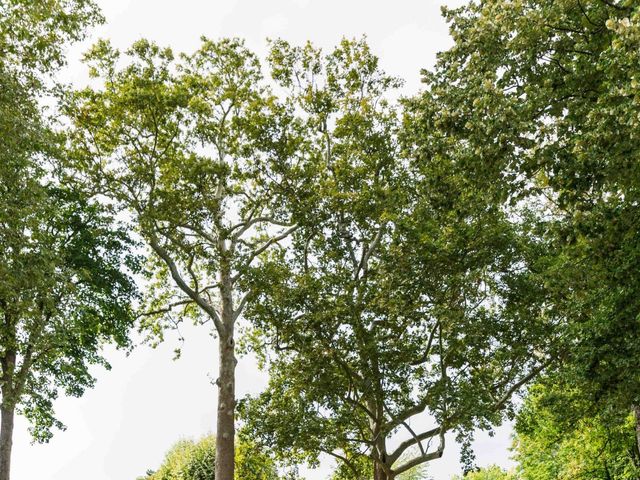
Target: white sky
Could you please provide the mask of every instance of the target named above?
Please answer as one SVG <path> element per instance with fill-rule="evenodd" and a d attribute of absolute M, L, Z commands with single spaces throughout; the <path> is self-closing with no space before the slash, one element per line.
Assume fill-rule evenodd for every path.
<path fill-rule="evenodd" d="M 16 422 L 12 471 L 14 480 L 133 480 L 148 469 L 157 467 L 167 449 L 180 437 L 197 437 L 213 431 L 216 407 L 215 390 L 210 381 L 217 373 L 217 353 L 214 340 L 205 327 L 184 327 L 185 342 L 182 359 L 173 362 L 173 350 L 177 345 L 176 335 L 167 334 L 167 341 L 155 350 L 142 345 L 128 357 L 109 348 L 106 355 L 113 367 L 112 371 L 96 370 L 97 386 L 79 399 L 60 398 L 56 404 L 57 415 L 68 427 L 67 431 L 57 433 L 48 445 L 31 445 L 26 423 L 21 417 Z M 440 16 L 440 0 L 156 0 L 99 0 L 107 19 L 106 25 L 96 29 L 92 38 L 110 38 L 116 46 L 123 49 L 136 39 L 146 37 L 180 51 L 196 49 L 201 34 L 209 37 L 236 36 L 245 38 L 248 46 L 264 58 L 267 38 L 281 37 L 293 43 L 310 41 L 329 50 L 343 37 L 358 37 L 365 34 L 386 71 L 407 81 L 404 93 L 411 94 L 420 88 L 420 69 L 433 66 L 436 52 L 447 48 L 451 43 L 444 20 Z M 509 427 L 502 427 L 493 439 L 481 434 L 476 443 L 478 465 L 498 464 L 509 467 Z M 259 392 L 267 382 L 250 358 L 242 358 L 238 366 L 238 396 Z M 459 472 L 458 448 L 449 437 L 444 457 L 430 464 L 429 471 L 436 480 L 445 480 Z M 86 79 L 86 69 L 77 61 L 91 41 L 72 48 L 67 79 L 80 84 Z M 327 479 L 331 470 L 331 462 L 326 461 L 319 470 L 305 472 L 308 479 Z M 464 0 L 448 0 L 448 5 L 460 5 Z"/>

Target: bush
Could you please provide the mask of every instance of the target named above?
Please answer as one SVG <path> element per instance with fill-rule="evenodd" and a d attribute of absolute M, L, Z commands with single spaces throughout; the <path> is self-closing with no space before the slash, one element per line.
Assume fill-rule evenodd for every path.
<path fill-rule="evenodd" d="M 189 440 L 180 440 L 168 451 L 162 464 L 156 472 L 150 472 L 137 480 L 214 480 L 215 464 L 215 438 L 212 434 L 197 441 Z M 240 441 L 236 447 L 236 480 L 278 480 L 279 478 L 275 463 L 268 455 L 261 451 L 252 443 L 245 441 Z"/>

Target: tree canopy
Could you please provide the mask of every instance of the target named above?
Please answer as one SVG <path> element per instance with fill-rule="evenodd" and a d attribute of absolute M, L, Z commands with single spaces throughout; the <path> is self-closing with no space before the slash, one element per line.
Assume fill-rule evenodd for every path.
<path fill-rule="evenodd" d="M 75 123 L 74 146 L 77 172 L 91 187 L 132 215 L 139 233 L 150 249 L 149 264 L 152 275 L 146 310 L 141 314 L 159 335 L 165 327 L 188 317 L 212 324 L 218 337 L 219 357 L 217 440 L 218 477 L 233 477 L 235 424 L 235 325 L 254 292 L 241 282 L 255 259 L 296 230 L 279 198 L 281 189 L 295 185 L 295 174 L 289 176 L 292 146 L 299 140 L 286 110 L 264 84 L 258 59 L 239 39 L 203 40 L 198 51 L 175 59 L 172 51 L 144 40 L 138 41 L 123 55 L 104 41 L 95 45 L 86 57 L 93 75 L 102 81 L 100 87 L 83 89 L 69 99 L 66 111 Z"/>
<path fill-rule="evenodd" d="M 256 347 L 261 349 L 270 374 L 269 390 L 245 406 L 252 433 L 277 452 L 291 451 L 314 463 L 320 453 L 330 454 L 349 467 L 354 478 L 367 478 L 360 457 L 369 458 L 376 478 L 392 478 L 442 455 L 446 433 L 453 430 L 466 439 L 476 427 L 489 429 L 509 413 L 510 397 L 543 368 L 552 339 L 548 318 L 535 311 L 540 307 L 527 269 L 530 246 L 515 224 L 484 191 L 466 179 L 457 159 L 449 156 L 422 158 L 415 156 L 410 133 L 399 139 L 401 124 L 389 95 L 399 82 L 380 71 L 377 59 L 363 41 L 346 41 L 326 56 L 310 46 L 294 47 L 279 42 L 271 58 L 282 86 L 291 88 L 311 140 L 304 162 L 318 180 L 307 189 L 302 201 L 296 191 L 294 217 L 300 229 L 293 234 L 290 248 L 272 252 L 256 275 L 258 298 L 249 308 L 246 316 L 257 325 Z M 412 418 L 428 414 L 434 424 L 424 431 L 411 429 Z M 405 118 L 404 129 L 412 128 L 413 118 Z M 402 439 L 393 449 L 392 439 Z M 414 456 L 404 455 L 412 446 Z"/>
<path fill-rule="evenodd" d="M 103 343 L 112 342 L 121 347 L 129 346 L 128 333 L 134 322 L 132 304 L 138 291 L 132 276 L 138 269 L 138 260 L 131 252 L 134 245 L 127 232 L 108 209 L 63 174 L 67 159 L 64 131 L 48 116 L 44 106 L 56 84 L 55 71 L 64 61 L 63 50 L 66 43 L 83 37 L 85 27 L 101 19 L 94 4 L 86 1 L 44 2 L 4 1 L 0 3 L 0 194 L 0 377 L 2 425 L 0 430 L 0 479 L 9 480 L 14 415 L 16 411 L 29 419 L 34 440 L 45 441 L 52 436 L 52 427 L 64 427 L 54 416 L 53 405 L 60 390 L 69 395 L 78 396 L 95 382 L 89 367 L 96 364 L 109 366 L 100 353 Z"/>

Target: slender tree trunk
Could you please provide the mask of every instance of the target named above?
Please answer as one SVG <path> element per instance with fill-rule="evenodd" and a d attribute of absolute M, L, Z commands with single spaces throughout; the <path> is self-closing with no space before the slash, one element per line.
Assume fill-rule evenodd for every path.
<path fill-rule="evenodd" d="M 219 358 L 218 401 L 216 447 L 216 457 L 215 480 L 234 480 L 235 441 L 235 371 L 236 361 L 235 357 L 233 289 L 230 270 L 227 260 L 223 259 L 221 263 L 221 294 L 222 306 L 221 319 L 226 331 L 219 333 Z"/>
<path fill-rule="evenodd" d="M 374 467 L 374 480 L 391 480 L 391 478 L 387 473 L 383 466 L 381 465 L 377 462 L 375 462 Z"/>
<path fill-rule="evenodd" d="M 637 457 L 640 461 L 640 406 L 636 404 L 633 408 L 635 417 L 635 429 L 636 447 L 636 451 Z"/>
<path fill-rule="evenodd" d="M 0 414 L 1 418 L 0 423 L 0 480 L 10 480 L 10 468 L 12 445 L 12 439 L 14 423 L 14 407 L 11 406 L 7 407 L 3 405 L 0 409 Z"/>

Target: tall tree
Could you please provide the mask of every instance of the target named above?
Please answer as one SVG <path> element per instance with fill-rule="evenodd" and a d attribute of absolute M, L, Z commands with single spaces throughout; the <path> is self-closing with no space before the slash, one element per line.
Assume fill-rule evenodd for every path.
<path fill-rule="evenodd" d="M 175 62 L 172 52 L 145 41 L 136 42 L 126 54 L 127 65 L 118 68 L 122 56 L 105 42 L 97 44 L 87 56 L 93 74 L 103 81 L 102 87 L 78 92 L 67 110 L 78 127 L 75 141 L 81 173 L 94 188 L 131 213 L 151 252 L 150 263 L 155 275 L 149 294 L 147 317 L 161 326 L 191 316 L 212 322 L 218 337 L 219 357 L 216 476 L 220 480 L 234 479 L 235 395 L 235 326 L 253 292 L 241 283 L 255 258 L 295 231 L 278 198 L 278 191 L 293 181 L 288 174 L 290 152 L 296 142 L 295 126 L 264 84 L 257 58 L 238 39 L 226 39 L 216 42 L 204 39 L 199 50 Z"/>
<path fill-rule="evenodd" d="M 400 145 L 398 112 L 389 99 L 399 81 L 384 74 L 364 41 L 344 41 L 327 56 L 310 46 L 296 47 L 277 41 L 270 56 L 275 77 L 288 90 L 306 130 L 305 170 L 311 177 L 302 195 L 298 192 L 288 199 L 300 229 L 294 233 L 290 250 L 272 251 L 252 280 L 259 295 L 246 314 L 257 325 L 256 345 L 262 349 L 271 376 L 268 391 L 245 405 L 252 434 L 278 452 L 292 450 L 313 463 L 321 452 L 334 456 L 351 469 L 352 478 L 367 478 L 362 459 L 366 457 L 376 480 L 393 479 L 419 465 L 442 456 L 446 433 L 455 430 L 464 438 L 476 427 L 485 428 L 500 422 L 514 392 L 544 367 L 548 340 L 546 321 L 540 314 L 536 285 L 527 276 L 529 245 L 496 203 L 486 199 L 485 191 L 467 179 L 466 172 L 453 156 L 415 157 L 411 134 Z M 432 426 L 423 430 L 413 429 L 411 420 L 420 415 L 431 419 Z M 408 458 L 403 454 L 413 447 L 415 453 Z M 406 117 L 408 130 L 414 119 Z"/>
<path fill-rule="evenodd" d="M 45 441 L 51 437 L 51 427 L 64 427 L 54 416 L 53 403 L 61 387 L 67 395 L 78 396 L 95 382 L 88 368 L 95 364 L 109 366 L 100 353 L 103 343 L 112 342 L 121 347 L 128 346 L 128 333 L 135 319 L 130 306 L 136 292 L 134 282 L 125 272 L 125 264 L 135 272 L 137 260 L 128 253 L 131 244 L 124 229 L 115 227 L 111 218 L 98 206 L 89 202 L 76 192 L 37 182 L 33 170 L 3 164 L 0 174 L 3 182 L 0 238 L 2 265 L 0 269 L 0 352 L 2 407 L 2 420 L 0 432 L 0 479 L 9 480 L 14 416 L 17 410 L 32 422 L 32 434 L 36 440 Z"/>
<path fill-rule="evenodd" d="M 637 2 L 622 0 L 528 0 L 512 1 L 492 0 L 472 3 L 459 9 L 445 11 L 456 45 L 440 56 L 435 70 L 426 73 L 427 91 L 415 100 L 414 108 L 423 113 L 426 125 L 448 140 L 440 142 L 441 149 L 449 143 L 463 146 L 470 169 L 503 172 L 498 190 L 536 213 L 549 252 L 541 267 L 544 272 L 547 296 L 562 322 L 564 345 L 561 354 L 563 362 L 554 382 L 580 390 L 603 409 L 638 411 L 640 380 L 633 361 L 640 353 L 640 235 L 638 231 L 640 191 L 640 139 L 638 135 L 640 66 L 636 48 L 640 35 L 640 11 Z"/>
<path fill-rule="evenodd" d="M 58 173 L 65 159 L 59 134 L 54 133 L 50 120 L 42 114 L 42 104 L 55 83 L 54 72 L 64 61 L 63 49 L 66 43 L 82 37 L 86 26 L 101 18 L 91 1 L 35 2 L 8 0 L 0 2 L 0 370 L 1 415 L 0 434 L 0 479 L 9 480 L 14 418 L 16 411 L 31 421 L 34 439 L 42 441 L 51 437 L 51 427 L 63 425 L 54 417 L 53 402 L 60 389 L 76 397 L 95 382 L 88 369 L 93 364 L 109 365 L 99 354 L 102 343 L 110 340 L 121 346 L 127 345 L 127 332 L 133 321 L 130 305 L 136 289 L 124 264 L 135 270 L 136 260 L 128 254 L 131 244 L 125 231 L 117 227 L 105 209 L 85 196 L 72 184 L 62 185 Z"/>

